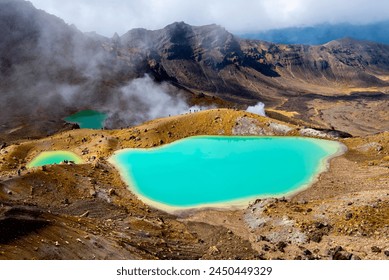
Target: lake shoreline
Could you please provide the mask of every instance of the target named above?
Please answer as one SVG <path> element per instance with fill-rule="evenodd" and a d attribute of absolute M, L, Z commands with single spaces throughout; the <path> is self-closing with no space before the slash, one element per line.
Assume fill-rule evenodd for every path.
<path fill-rule="evenodd" d="M 347 150 L 346 146 L 339 142 L 327 140 L 321 140 L 303 137 L 297 137 L 275 136 L 274 138 L 285 139 L 304 139 L 304 141 L 313 142 L 317 145 L 317 141 L 321 141 L 322 146 L 331 154 L 321 160 L 313 176 L 311 176 L 309 181 L 301 185 L 294 190 L 274 194 L 257 194 L 235 199 L 229 199 L 225 201 L 205 203 L 199 203 L 195 205 L 185 206 L 177 206 L 159 202 L 142 194 L 134 180 L 120 163 L 118 163 L 117 158 L 120 155 L 130 151 L 143 151 L 149 153 L 163 149 L 166 149 L 166 145 L 144 149 L 133 149 L 133 148 L 116 151 L 108 160 L 118 171 L 123 180 L 129 188 L 129 190 L 133 192 L 145 203 L 160 210 L 180 216 L 184 213 L 202 210 L 211 209 L 227 210 L 242 209 L 246 207 L 252 202 L 258 199 L 273 197 L 290 197 L 308 188 L 316 182 L 320 174 L 328 170 L 332 159 L 342 154 Z M 253 140 L 254 139 L 270 139 L 274 137 L 268 136 L 209 136 L 197 136 L 181 139 L 168 145 L 179 145 L 182 141 L 186 141 L 188 139 L 200 139 L 206 137 L 212 139 L 220 138 Z"/>

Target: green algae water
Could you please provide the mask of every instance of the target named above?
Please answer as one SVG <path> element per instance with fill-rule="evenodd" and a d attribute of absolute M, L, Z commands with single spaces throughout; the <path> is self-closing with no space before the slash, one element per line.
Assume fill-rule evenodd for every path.
<path fill-rule="evenodd" d="M 27 165 L 28 168 L 43 166 L 43 165 L 58 164 L 66 160 L 68 161 L 72 161 L 77 164 L 83 162 L 82 159 L 75 154 L 71 152 L 65 151 L 52 151 L 48 152 L 42 152 Z"/>
<path fill-rule="evenodd" d="M 121 175 L 132 190 L 144 201 L 158 207 L 188 208 L 220 204 L 237 205 L 241 202 L 260 197 L 284 195 L 308 186 L 320 172 L 326 169 L 329 158 L 338 154 L 343 150 L 343 145 L 334 141 L 295 137 L 258 137 L 198 136 L 184 139 L 158 148 L 146 149 L 127 149 L 116 152 L 109 160 L 119 169 Z"/>
<path fill-rule="evenodd" d="M 84 111 L 77 112 L 77 113 L 65 118 L 65 121 L 73 123 L 77 123 L 80 127 L 80 128 L 99 129 L 103 128 L 104 126 L 104 122 L 107 118 L 107 114 L 100 112 L 92 110 L 82 110 Z"/>

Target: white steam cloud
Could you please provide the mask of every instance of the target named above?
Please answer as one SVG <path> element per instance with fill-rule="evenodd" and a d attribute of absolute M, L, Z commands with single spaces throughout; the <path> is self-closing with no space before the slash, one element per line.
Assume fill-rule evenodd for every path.
<path fill-rule="evenodd" d="M 265 104 L 261 102 L 259 102 L 254 106 L 250 106 L 245 110 L 248 112 L 256 114 L 263 116 L 266 116 L 265 111 Z"/>
<path fill-rule="evenodd" d="M 170 85 L 166 83 L 159 84 L 155 82 L 147 74 L 144 77 L 133 80 L 114 94 L 105 106 L 105 110 L 108 111 L 109 117 L 105 124 L 107 128 L 112 128 L 125 127 L 141 123 L 150 120 L 158 118 L 187 113 L 210 108 L 211 107 L 189 106 L 183 95 Z"/>
<path fill-rule="evenodd" d="M 171 96 L 166 93 L 167 89 L 167 85 L 165 84 L 159 85 L 153 82 L 151 78 L 146 75 L 145 77 L 133 80 L 126 86 L 122 88 L 122 95 L 126 100 L 130 100 L 130 102 L 135 100 L 137 104 L 143 106 L 144 104 L 144 109 L 141 113 L 147 116 L 148 119 L 154 119 L 160 117 L 166 116 L 170 114 L 174 115 L 179 114 L 183 112 L 188 109 L 186 102 L 181 99 L 177 96 Z"/>

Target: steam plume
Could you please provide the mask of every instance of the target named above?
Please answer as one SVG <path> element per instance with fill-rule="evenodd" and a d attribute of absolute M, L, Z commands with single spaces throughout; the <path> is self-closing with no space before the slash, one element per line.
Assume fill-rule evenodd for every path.
<path fill-rule="evenodd" d="M 265 104 L 261 102 L 259 102 L 254 106 L 250 106 L 245 110 L 248 112 L 256 114 L 263 116 L 266 116 L 265 111 Z"/>
<path fill-rule="evenodd" d="M 130 125 L 138 124 L 153 119 L 173 115 L 177 115 L 197 110 L 207 109 L 210 107 L 189 106 L 184 97 L 178 90 L 166 83 L 158 84 L 152 80 L 150 76 L 146 75 L 144 77 L 133 80 L 123 87 L 114 95 L 111 98 L 105 106 L 105 110 L 108 111 L 109 117 L 106 123 L 107 128 L 111 128 L 126 127 Z"/>

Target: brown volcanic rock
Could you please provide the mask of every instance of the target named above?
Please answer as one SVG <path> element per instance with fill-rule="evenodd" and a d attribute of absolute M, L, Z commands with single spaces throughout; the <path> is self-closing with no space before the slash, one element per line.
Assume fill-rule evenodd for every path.
<path fill-rule="evenodd" d="M 264 199 L 253 202 L 247 209 L 212 210 L 190 211 L 172 215 L 145 205 L 125 186 L 117 172 L 106 160 L 116 149 L 141 147 L 148 148 L 171 142 L 191 135 L 230 135 L 238 132 L 287 135 L 296 135 L 301 127 L 237 110 L 216 109 L 151 121 L 140 126 L 127 129 L 110 131 L 77 129 L 34 141 L 22 141 L 18 144 L 11 144 L 0 149 L 0 222 L 4 239 L 0 239 L 0 259 L 200 259 L 231 259 L 276 258 L 327 259 L 333 256 L 327 252 L 338 245 L 346 252 L 364 259 L 386 259 L 388 227 L 387 160 L 389 149 L 389 133 L 383 133 L 362 138 L 349 138 L 340 140 L 350 149 L 343 156 L 333 159 L 329 171 L 321 175 L 313 186 L 288 198 Z M 79 154 L 87 163 L 79 165 L 51 165 L 44 169 L 24 170 L 23 166 L 40 152 L 50 149 L 59 150 L 66 149 Z M 380 254 L 370 251 L 373 245 L 383 249 Z M 89 154 L 81 154 L 87 147 Z"/>
<path fill-rule="evenodd" d="M 334 41 L 322 46 L 280 45 L 265 42 L 239 39 L 217 25 L 194 27 L 181 22 L 169 25 L 163 29 L 154 31 L 139 29 L 130 31 L 121 37 L 123 54 L 127 50 L 139 52 L 147 59 L 155 62 L 151 64 L 151 69 L 157 76 L 161 68 L 171 80 L 189 89 L 196 91 L 201 91 L 222 96 L 226 98 L 237 98 L 244 97 L 248 103 L 253 99 L 263 99 L 270 98 L 262 86 L 285 91 L 291 79 L 301 79 L 299 83 L 291 82 L 292 89 L 310 91 L 306 84 L 323 86 L 323 87 L 347 85 L 357 87 L 388 86 L 387 82 L 376 76 L 386 75 L 388 71 L 388 58 L 389 46 L 375 43 L 358 41 L 350 39 Z M 154 67 L 158 64 L 158 72 Z"/>
<path fill-rule="evenodd" d="M 354 135 L 363 135 L 387 130 L 388 116 L 382 109 L 378 110 L 380 122 L 375 121 L 376 115 L 370 108 L 388 106 L 388 60 L 389 46 L 380 44 L 349 39 L 334 41 L 321 46 L 282 45 L 258 41 L 241 40 L 217 25 L 194 27 L 181 22 L 172 24 L 161 30 L 151 31 L 140 29 L 130 31 L 121 38 L 121 54 L 143 57 L 143 61 L 148 61 L 145 72 L 151 72 L 157 81 L 168 81 L 174 85 L 194 93 L 209 96 L 215 96 L 240 104 L 253 104 L 258 101 L 265 102 L 266 106 L 283 111 L 300 113 L 299 118 L 309 123 L 328 129 L 344 130 Z"/>

